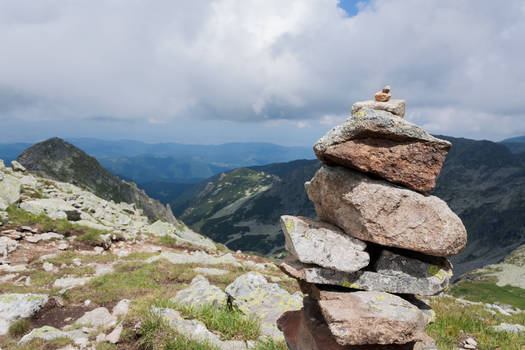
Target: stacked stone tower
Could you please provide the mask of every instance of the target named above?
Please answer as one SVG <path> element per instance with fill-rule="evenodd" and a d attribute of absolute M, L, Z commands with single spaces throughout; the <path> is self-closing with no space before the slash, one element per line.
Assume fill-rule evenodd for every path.
<path fill-rule="evenodd" d="M 356 102 L 352 107 L 352 116 L 342 124 L 332 129 L 315 144 L 314 151 L 324 165 L 305 186 L 309 197 L 314 203 L 319 220 L 302 217 L 281 216 L 281 225 L 286 238 L 286 249 L 292 254 L 280 263 L 280 268 L 298 281 L 305 296 L 303 309 L 286 313 L 277 321 L 289 347 L 298 350 L 373 349 L 435 349 L 434 341 L 425 334 L 425 327 L 436 317 L 430 307 L 414 295 L 429 296 L 439 293 L 447 287 L 452 273 L 452 267 L 447 257 L 459 253 L 466 245 L 466 231 L 461 221 L 442 200 L 429 194 L 434 188 L 445 158 L 451 146 L 449 142 L 433 137 L 421 128 L 404 120 L 405 100 L 390 100 L 390 86 L 375 95 L 376 101 Z"/>

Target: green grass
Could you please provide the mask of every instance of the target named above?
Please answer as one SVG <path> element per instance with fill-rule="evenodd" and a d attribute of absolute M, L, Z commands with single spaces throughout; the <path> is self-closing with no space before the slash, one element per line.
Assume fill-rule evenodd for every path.
<path fill-rule="evenodd" d="M 139 297 L 160 292 L 168 293 L 172 295 L 178 290 L 186 287 L 195 275 L 191 264 L 179 265 L 170 264 L 163 261 L 159 261 L 147 264 L 142 261 L 135 261 L 117 265 L 114 272 L 97 277 L 91 280 L 86 286 L 72 290 L 66 293 L 66 297 L 76 302 L 81 302 L 86 299 L 96 300 L 99 304 L 104 305 L 113 303 L 125 298 L 133 299 Z"/>
<path fill-rule="evenodd" d="M 74 224 L 65 219 L 61 220 L 54 220 L 43 214 L 36 215 L 25 211 L 11 204 L 6 210 L 10 220 L 13 224 L 22 226 L 25 225 L 38 225 L 42 231 L 51 231 L 68 236 L 76 231 L 90 236 L 92 237 L 106 232 L 104 231 L 75 224 Z"/>
<path fill-rule="evenodd" d="M 10 325 L 8 331 L 9 335 L 16 338 L 16 337 L 20 337 L 24 335 L 29 332 L 30 328 L 30 321 L 27 319 L 21 319 L 16 321 Z"/>
<path fill-rule="evenodd" d="M 230 310 L 226 307 L 218 308 L 212 305 L 207 305 L 196 307 L 178 304 L 173 307 L 179 311 L 184 318 L 191 319 L 196 319 L 202 321 L 210 331 L 220 335 L 221 339 L 226 340 L 255 340 L 261 335 L 260 322 L 257 318 L 251 315 L 247 316 L 238 310 Z"/>
<path fill-rule="evenodd" d="M 168 235 L 163 235 L 165 236 L 160 237 L 158 241 L 161 243 L 169 245 L 175 245 L 176 241 L 174 238 Z"/>
<path fill-rule="evenodd" d="M 152 252 L 133 252 L 135 253 L 130 253 L 130 254 L 126 256 L 121 258 L 121 260 L 128 260 L 126 261 L 134 260 L 138 260 L 143 261 L 153 256 L 158 255 L 158 253 Z"/>
<path fill-rule="evenodd" d="M 108 343 L 109 342 L 101 342 L 96 345 L 96 350 L 112 350 L 117 349 L 116 345 Z"/>
<path fill-rule="evenodd" d="M 279 341 L 274 340 L 270 338 L 266 338 L 266 339 L 260 341 L 256 343 L 256 345 L 252 348 L 250 349 L 255 350 L 288 350 L 288 347 L 285 342 L 281 340 Z"/>
<path fill-rule="evenodd" d="M 141 349 L 148 350 L 155 350 L 159 349 L 168 350 L 177 350 L 181 349 L 192 350 L 219 350 L 218 348 L 205 343 L 201 343 L 190 340 L 174 332 L 163 318 L 150 312 L 145 315 L 141 322 L 141 326 L 137 332 L 138 337 L 139 335 L 138 343 Z"/>
<path fill-rule="evenodd" d="M 15 345 L 10 349 L 23 350 L 47 350 L 58 349 L 74 343 L 71 339 L 67 338 L 58 338 L 48 341 L 38 338 L 36 338 L 22 345 Z"/>
<path fill-rule="evenodd" d="M 46 259 L 45 261 L 52 263 L 56 265 L 67 264 L 73 264 L 73 259 L 78 259 L 84 263 L 109 263 L 118 260 L 118 256 L 113 254 L 108 254 L 86 255 L 79 254 L 74 251 L 67 251 L 63 253 L 54 258 Z"/>
<path fill-rule="evenodd" d="M 92 229 L 91 229 L 86 232 L 80 235 L 75 238 L 76 240 L 92 246 L 98 246 L 102 244 L 103 244 L 100 231 Z"/>
<path fill-rule="evenodd" d="M 469 300 L 478 302 L 491 303 L 498 302 L 510 305 L 525 310 L 525 290 L 517 287 L 509 286 L 500 287 L 493 283 L 482 281 L 464 281 L 456 284 L 451 288 L 449 293 L 457 297 L 462 297 Z"/>
<path fill-rule="evenodd" d="M 520 335 L 503 332 L 496 332 L 489 327 L 503 323 L 518 324 L 525 324 L 525 314 L 520 314 L 506 317 L 499 314 L 493 315 L 487 311 L 484 307 L 475 305 L 468 305 L 466 306 L 456 302 L 451 298 L 433 298 L 430 303 L 437 315 L 435 322 L 427 327 L 427 333 L 436 340 L 437 347 L 441 350 L 448 350 L 457 347 L 461 338 L 466 335 L 471 336 L 479 343 L 479 350 L 491 350 L 495 349 L 504 350 L 519 350 L 525 343 L 525 334 Z"/>

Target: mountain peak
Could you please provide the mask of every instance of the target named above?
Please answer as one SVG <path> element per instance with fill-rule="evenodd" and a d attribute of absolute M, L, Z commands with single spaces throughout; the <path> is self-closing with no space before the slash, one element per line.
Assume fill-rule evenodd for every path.
<path fill-rule="evenodd" d="M 172 223 L 177 223 L 170 209 L 159 202 L 150 198 L 134 184 L 129 183 L 122 180 L 100 165 L 98 161 L 73 145 L 57 137 L 54 137 L 29 147 L 18 156 L 17 161 L 21 164 L 30 172 L 42 177 L 73 184 L 91 192 L 104 199 L 116 202 L 136 203 L 152 221 L 161 218 Z"/>

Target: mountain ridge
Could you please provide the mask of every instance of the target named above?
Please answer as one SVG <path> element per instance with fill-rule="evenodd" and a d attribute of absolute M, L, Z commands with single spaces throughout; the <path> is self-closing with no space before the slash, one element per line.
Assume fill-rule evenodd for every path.
<path fill-rule="evenodd" d="M 464 251 L 452 260 L 456 266 L 455 271 L 457 275 L 472 269 L 499 261 L 514 248 L 525 242 L 525 219 L 519 214 L 525 212 L 525 155 L 514 154 L 503 145 L 498 143 L 440 136 L 454 144 L 447 157 L 433 194 L 445 200 L 453 210 L 462 218 L 469 233 L 469 243 Z M 223 216 L 226 205 L 232 207 L 232 202 L 225 201 L 223 206 L 216 202 L 216 210 L 209 213 L 208 218 L 195 216 L 194 204 L 198 207 L 198 203 L 187 199 L 197 197 L 208 187 L 220 193 L 224 182 L 232 172 L 215 176 L 192 187 L 178 198 L 171 202 L 175 212 L 183 220 L 193 227 L 217 241 L 228 245 L 233 249 L 253 248 L 261 253 L 270 254 L 278 252 L 284 245 L 284 239 L 280 238 L 279 216 L 285 214 L 311 217 L 315 215 L 312 204 L 307 197 L 302 184 L 311 178 L 320 165 L 317 159 L 297 162 L 281 163 L 248 168 L 256 173 L 260 172 L 273 175 L 278 178 L 270 184 L 270 188 L 249 198 L 230 198 L 243 203 L 234 211 Z M 199 203 L 205 203 L 209 198 L 203 195 Z M 263 228 L 267 230 L 266 236 L 260 232 Z M 250 188 L 241 188 L 245 191 Z"/>
<path fill-rule="evenodd" d="M 168 206 L 164 206 L 160 202 L 149 197 L 133 183 L 125 182 L 100 165 L 98 161 L 73 145 L 55 137 L 36 144 L 26 149 L 17 157 L 17 161 L 21 164 L 30 172 L 45 178 L 74 184 L 91 192 L 106 200 L 112 200 L 117 203 L 121 202 L 134 203 L 143 210 L 145 214 L 151 221 L 155 221 L 159 217 L 173 224 L 178 223 Z"/>

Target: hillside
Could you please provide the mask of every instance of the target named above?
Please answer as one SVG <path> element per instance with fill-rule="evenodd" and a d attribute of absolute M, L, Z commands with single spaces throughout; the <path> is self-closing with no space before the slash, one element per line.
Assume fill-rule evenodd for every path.
<path fill-rule="evenodd" d="M 89 191 L 107 200 L 118 202 L 134 203 L 143 210 L 146 216 L 152 221 L 161 218 L 176 225 L 177 222 L 169 208 L 164 206 L 160 202 L 149 197 L 133 183 L 123 181 L 101 166 L 97 160 L 76 147 L 58 138 L 52 138 L 43 142 L 34 145 L 26 149 L 17 157 L 17 161 L 21 164 L 30 172 L 45 178 L 71 183 Z"/>
<path fill-rule="evenodd" d="M 454 144 L 447 157 L 434 194 L 444 199 L 463 221 L 469 234 L 468 247 L 454 259 L 456 275 L 481 266 L 499 261 L 519 245 L 525 242 L 525 181 L 525 155 L 514 155 L 505 146 L 492 142 L 443 137 Z M 282 250 L 284 242 L 280 233 L 278 215 L 286 214 L 308 216 L 315 216 L 312 203 L 308 200 L 302 184 L 311 178 L 321 163 L 313 160 L 277 164 L 249 168 L 243 172 L 237 170 L 213 177 L 191 188 L 172 203 L 175 213 L 195 229 L 219 242 L 227 244 L 231 249 L 253 250 L 263 254 L 273 254 Z M 263 184 L 267 187 L 264 191 L 260 190 L 256 194 L 230 196 L 231 189 L 224 193 L 224 182 L 243 184 L 239 191 L 244 194 L 255 188 L 261 189 Z M 241 178 L 243 173 L 249 175 L 250 181 Z M 263 173 L 272 177 L 259 180 Z M 235 182 L 231 182 L 230 177 L 235 177 Z"/>
<path fill-rule="evenodd" d="M 279 229 L 279 217 L 284 213 L 292 215 L 315 215 L 313 206 L 307 199 L 304 189 L 304 184 L 320 166 L 319 162 L 302 160 L 288 163 L 272 164 L 267 166 L 237 169 L 213 178 L 194 187 L 173 202 L 175 212 L 189 225 L 200 232 L 217 241 L 225 244 L 231 249 L 253 251 L 266 254 L 270 254 L 282 251 L 284 246 L 284 238 Z"/>
<path fill-rule="evenodd" d="M 38 177 L 16 168 L 5 167 L 0 160 L 0 253 L 0 337 L 0 348 L 8 350 L 57 349 L 138 350 L 169 349 L 218 350 L 287 350 L 275 321 L 286 311 L 300 308 L 303 296 L 296 282 L 279 271 L 271 259 L 226 250 L 186 228 L 158 222 L 151 225 L 141 211 L 132 205 L 107 201 L 74 185 Z M 450 296 L 439 296 L 424 300 L 438 313 L 426 330 L 436 341 L 439 350 L 451 349 L 463 344 L 466 335 L 478 341 L 480 350 L 513 350 L 525 342 L 525 334 L 514 334 L 504 330 L 505 324 L 517 327 L 525 323 L 525 313 L 507 305 L 476 303 Z M 309 173 L 308 162 L 298 162 L 282 166 L 274 166 L 274 174 L 261 175 L 261 171 L 241 170 L 236 172 L 239 181 L 246 177 L 266 182 L 277 177 L 300 176 L 300 168 Z M 229 294 L 233 298 L 232 307 L 228 307 Z"/>
<path fill-rule="evenodd" d="M 73 138 L 64 140 L 98 160 L 103 166 L 114 174 L 140 185 L 151 182 L 196 183 L 219 173 L 241 167 L 263 165 L 279 162 L 285 162 L 300 159 L 313 159 L 314 155 L 311 147 L 296 147 L 282 146 L 269 143 L 229 143 L 217 145 L 198 145 L 171 143 L 148 143 L 131 140 L 105 140 L 86 138 Z M 7 143 L 0 145 L 0 158 L 9 162 L 16 159 L 23 150 L 32 145 L 27 143 Z"/>

